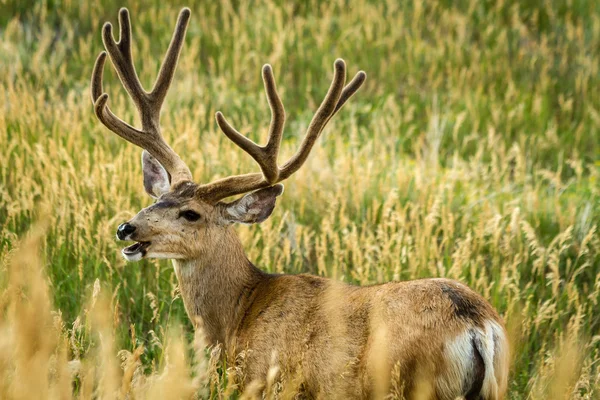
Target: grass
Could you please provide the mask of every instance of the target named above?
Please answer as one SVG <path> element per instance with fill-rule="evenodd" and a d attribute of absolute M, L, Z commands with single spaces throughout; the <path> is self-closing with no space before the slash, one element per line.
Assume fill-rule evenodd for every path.
<path fill-rule="evenodd" d="M 509 389 L 509 399 L 600 399 L 600 3 L 595 1 L 409 2 L 240 1 L 168 3 L 149 0 L 127 5 L 132 15 L 136 67 L 143 83 L 149 88 L 169 41 L 179 8 L 186 5 L 193 11 L 187 38 L 162 118 L 165 134 L 200 182 L 257 168 L 217 130 L 213 113 L 220 109 L 236 127 L 257 141 L 264 140 L 270 115 L 259 76 L 262 63 L 272 63 L 288 116 L 282 158 L 293 153 L 329 83 L 333 59 L 344 57 L 352 75 L 360 68 L 368 72 L 367 84 L 330 124 L 304 168 L 291 178 L 273 216 L 260 226 L 238 228 L 251 260 L 268 272 L 308 272 L 360 284 L 442 275 L 463 281 L 488 298 L 508 322 L 514 352 Z M 1 291 L 0 393 L 7 398 L 76 396 L 106 398 L 133 393 L 139 397 L 188 396 L 198 389 L 204 398 L 238 396 L 217 353 L 204 357 L 201 334 L 194 334 L 187 319 L 170 262 L 124 263 L 113 235 L 117 225 L 151 202 L 143 190 L 138 150 L 105 129 L 93 115 L 88 85 L 95 56 L 103 49 L 99 30 L 106 20 L 116 24 L 120 2 L 0 0 L 0 281 Z M 105 86 L 116 114 L 133 123 L 137 113 L 108 65 Z"/>

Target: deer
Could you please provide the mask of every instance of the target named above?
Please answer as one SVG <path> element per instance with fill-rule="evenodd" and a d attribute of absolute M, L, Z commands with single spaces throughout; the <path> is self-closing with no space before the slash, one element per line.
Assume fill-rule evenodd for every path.
<path fill-rule="evenodd" d="M 509 345 L 503 320 L 488 301 L 464 284 L 450 279 L 434 278 L 387 283 L 361 287 L 309 274 L 272 274 L 264 272 L 248 260 L 234 224 L 260 224 L 273 213 L 277 198 L 284 192 L 282 183 L 302 167 L 326 125 L 365 82 L 366 74 L 361 70 L 346 85 L 346 64 L 340 59 L 335 60 L 332 82 L 308 127 L 297 152 L 281 165 L 277 159 L 287 116 L 278 93 L 272 67 L 266 63 L 261 71 L 271 115 L 267 144 L 259 145 L 234 129 L 221 112 L 216 112 L 216 123 L 225 136 L 254 159 L 261 171 L 222 178 L 209 183 L 195 184 L 190 169 L 161 135 L 160 112 L 175 72 L 191 13 L 188 8 L 182 8 L 172 38 L 152 90 L 147 92 L 138 80 L 131 53 L 131 24 L 128 9 L 119 10 L 120 39 L 114 39 L 110 22 L 102 27 L 104 49 L 97 58 L 92 72 L 91 94 L 95 115 L 105 127 L 127 141 L 142 148 L 143 189 L 154 199 L 154 203 L 117 228 L 117 239 L 134 243 L 122 249 L 123 258 L 132 262 L 144 259 L 171 259 L 187 314 L 198 330 L 201 325 L 209 345 L 222 346 L 224 357 L 233 366 L 243 353 L 244 372 L 237 377 L 241 389 L 255 382 L 263 385 L 274 363 L 303 398 L 370 398 L 389 390 L 395 376 L 405 398 L 453 399 L 457 398 L 493 400 L 504 398 L 507 388 L 509 361 Z M 141 128 L 133 127 L 115 115 L 107 105 L 108 94 L 103 91 L 103 72 L 107 54 L 139 113 Z"/>

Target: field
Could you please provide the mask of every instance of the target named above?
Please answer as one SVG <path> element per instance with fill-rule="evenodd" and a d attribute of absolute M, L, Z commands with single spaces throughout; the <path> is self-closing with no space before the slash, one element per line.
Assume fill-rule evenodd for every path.
<path fill-rule="evenodd" d="M 218 362 L 218 349 L 204 350 L 202 333 L 194 333 L 187 319 L 170 262 L 146 261 L 127 265 L 114 235 L 117 226 L 152 202 L 143 190 L 139 149 L 106 130 L 94 116 L 88 87 L 94 60 L 103 47 L 100 33 L 103 22 L 117 23 L 118 8 L 127 5 L 132 15 L 134 58 L 143 85 L 151 88 L 181 6 L 191 7 L 192 15 L 186 41 L 162 117 L 165 136 L 190 167 L 197 181 L 204 182 L 233 173 L 254 172 L 258 167 L 217 129 L 213 114 L 220 109 L 239 130 L 257 141 L 264 141 L 270 117 L 260 78 L 261 65 L 272 64 L 288 117 L 281 157 L 292 155 L 329 84 L 335 57 L 345 58 L 351 76 L 360 69 L 367 71 L 367 83 L 330 123 L 304 168 L 291 178 L 271 218 L 259 226 L 238 227 L 250 260 L 267 272 L 308 272 L 362 285 L 424 277 L 449 277 L 463 281 L 489 299 L 507 321 L 513 352 L 508 399 L 600 399 L 600 2 L 592 0 L 522 1 L 315 1 L 142 1 L 138 2 L 54 0 L 39 2 L 0 0 L 0 398 L 122 398 L 239 397 L 227 365 Z M 112 111 L 132 124 L 138 115 L 108 62 L 104 80 Z"/>

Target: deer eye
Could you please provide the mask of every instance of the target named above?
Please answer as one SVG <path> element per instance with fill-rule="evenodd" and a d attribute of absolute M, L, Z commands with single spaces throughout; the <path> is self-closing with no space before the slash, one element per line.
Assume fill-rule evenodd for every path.
<path fill-rule="evenodd" d="M 191 222 L 192 222 L 196 221 L 200 219 L 200 214 L 192 210 L 184 210 L 186 211 L 182 211 L 179 213 L 179 217 L 183 217 L 187 220 Z"/>

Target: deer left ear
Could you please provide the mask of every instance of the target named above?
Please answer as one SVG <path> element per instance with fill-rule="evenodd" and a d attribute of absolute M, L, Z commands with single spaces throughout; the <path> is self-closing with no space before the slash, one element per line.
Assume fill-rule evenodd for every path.
<path fill-rule="evenodd" d="M 150 196 L 156 199 L 170 190 L 170 181 L 168 173 L 160 163 L 148 152 L 145 149 L 142 154 L 143 181 L 145 190 Z"/>
<path fill-rule="evenodd" d="M 276 184 L 276 185 L 247 194 L 243 197 L 230 203 L 222 203 L 222 216 L 227 223 L 239 223 L 250 224 L 259 223 L 265 220 L 270 216 L 274 209 L 277 197 L 282 194 L 284 188 L 282 184 Z"/>

